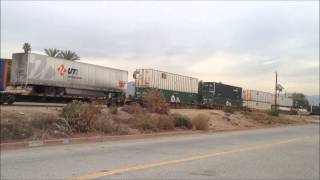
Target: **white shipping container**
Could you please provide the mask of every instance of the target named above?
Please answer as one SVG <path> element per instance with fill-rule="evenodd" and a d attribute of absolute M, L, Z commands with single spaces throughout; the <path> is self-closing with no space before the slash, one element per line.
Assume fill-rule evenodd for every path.
<path fill-rule="evenodd" d="M 113 89 L 124 91 L 128 80 L 128 72 L 126 71 L 107 67 L 90 64 L 57 58 L 49 57 L 48 56 L 31 53 L 26 54 L 24 53 L 13 54 L 11 74 L 11 85 L 37 85 L 52 86 L 70 88 L 75 90 L 78 89 L 100 91 L 109 91 Z"/>
<path fill-rule="evenodd" d="M 246 89 L 242 91 L 242 99 L 246 101 L 254 101 L 261 102 L 272 103 L 273 101 L 273 97 L 275 96 L 271 93 L 260 91 L 254 90 L 250 90 Z"/>
<path fill-rule="evenodd" d="M 293 99 L 288 97 L 289 96 L 283 95 L 278 95 L 277 98 L 277 105 L 281 106 L 292 107 L 293 103 Z M 273 102 L 274 104 L 274 99 Z"/>
<path fill-rule="evenodd" d="M 243 106 L 251 109 L 266 110 L 271 110 L 271 104 L 272 104 L 271 102 L 269 103 L 264 102 L 250 101 L 243 101 Z"/>
<path fill-rule="evenodd" d="M 134 78 L 136 83 L 136 87 L 143 88 L 153 88 L 167 90 L 183 92 L 194 93 L 198 93 L 198 79 L 196 78 L 180 75 L 162 71 L 150 69 L 137 69 L 134 73 Z"/>

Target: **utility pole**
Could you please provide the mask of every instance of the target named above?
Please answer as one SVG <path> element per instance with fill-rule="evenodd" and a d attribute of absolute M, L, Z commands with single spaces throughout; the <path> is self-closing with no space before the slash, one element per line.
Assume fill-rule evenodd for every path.
<path fill-rule="evenodd" d="M 277 105 L 277 84 L 278 86 L 277 77 L 277 72 L 276 70 L 276 75 L 275 88 L 275 97 L 274 110 L 276 114 L 278 110 Z"/>

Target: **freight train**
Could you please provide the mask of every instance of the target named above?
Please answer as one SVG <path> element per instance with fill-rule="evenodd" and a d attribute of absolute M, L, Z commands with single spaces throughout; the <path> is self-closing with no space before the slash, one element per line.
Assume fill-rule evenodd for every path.
<path fill-rule="evenodd" d="M 84 100 L 93 99 L 98 99 L 105 100 L 106 104 L 124 104 L 126 101 L 125 94 L 136 100 L 141 100 L 144 95 L 151 89 L 155 89 L 161 92 L 168 103 L 176 105 L 192 105 L 200 107 L 224 107 L 228 106 L 237 107 L 244 107 L 252 109 L 269 110 L 274 102 L 274 94 L 260 91 L 243 89 L 240 87 L 224 84 L 220 82 L 204 82 L 196 78 L 152 69 L 137 69 L 133 74 L 134 82 L 128 82 L 128 71 L 79 62 L 50 57 L 32 53 L 17 53 L 12 55 L 12 60 L 0 60 L 0 103 L 6 103 L 11 104 L 16 101 L 23 101 L 27 99 L 32 101 L 38 98 L 48 101 L 59 99 L 80 99 Z M 280 107 L 290 109 L 294 108 L 307 109 L 309 103 L 292 99 L 287 96 L 282 95 L 277 97 L 277 103 Z"/>

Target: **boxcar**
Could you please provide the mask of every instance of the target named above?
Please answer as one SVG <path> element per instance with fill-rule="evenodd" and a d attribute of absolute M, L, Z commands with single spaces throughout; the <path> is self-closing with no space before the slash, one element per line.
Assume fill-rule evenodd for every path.
<path fill-rule="evenodd" d="M 162 71 L 151 69 L 137 69 L 133 74 L 135 81 L 135 96 L 138 98 L 142 98 L 146 93 L 152 89 L 158 90 L 158 91 L 162 92 L 167 102 L 175 103 L 196 104 L 198 99 L 198 79 L 196 78 L 180 75 Z"/>
<path fill-rule="evenodd" d="M 242 88 L 225 84 L 213 82 L 200 82 L 199 85 L 199 93 L 198 91 L 199 97 L 199 102 L 202 104 L 212 105 L 227 106 L 232 106 L 241 107 L 242 105 Z"/>

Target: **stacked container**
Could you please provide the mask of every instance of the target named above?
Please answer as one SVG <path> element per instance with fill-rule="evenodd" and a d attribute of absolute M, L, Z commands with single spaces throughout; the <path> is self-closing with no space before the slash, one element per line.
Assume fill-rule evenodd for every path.
<path fill-rule="evenodd" d="M 243 90 L 242 92 L 243 106 L 253 109 L 266 110 L 270 110 L 273 101 L 274 95 L 271 93 L 261 91 L 253 90 Z"/>
<path fill-rule="evenodd" d="M 128 80 L 128 73 L 127 71 L 96 65 L 56 58 L 46 56 L 32 53 L 24 54 L 26 53 L 17 53 L 12 55 L 13 59 L 12 58 L 11 80 L 10 79 L 11 84 L 19 86 L 29 85 L 40 86 L 65 87 L 67 92 L 73 90 L 83 90 L 99 92 L 123 92 L 126 88 L 126 84 Z"/>
<path fill-rule="evenodd" d="M 292 107 L 293 105 L 293 99 L 286 95 L 278 95 L 277 98 L 277 105 L 287 107 Z M 274 99 L 273 102 L 274 104 Z"/>
<path fill-rule="evenodd" d="M 242 92 L 242 88 L 240 87 L 230 85 L 214 82 L 201 82 L 199 86 L 199 90 L 198 95 L 199 93 L 199 99 L 201 104 L 210 105 L 231 106 L 235 106 L 237 107 L 242 106 L 242 101 L 241 97 Z"/>
<path fill-rule="evenodd" d="M 4 59 L 0 59 L 0 91 L 4 91 L 5 90 L 8 78 L 8 62 L 9 64 L 8 60 Z"/>
<path fill-rule="evenodd" d="M 160 91 L 164 94 L 166 101 L 170 102 L 183 103 L 196 103 L 198 99 L 197 100 L 198 88 L 198 79 L 196 78 L 180 75 L 162 71 L 151 69 L 137 69 L 133 74 L 135 81 L 136 95 L 139 99 L 144 95 L 151 89 L 155 89 Z"/>
<path fill-rule="evenodd" d="M 270 110 L 271 108 L 271 103 L 262 102 L 254 101 L 243 101 L 243 106 L 251 109 L 266 110 Z"/>

